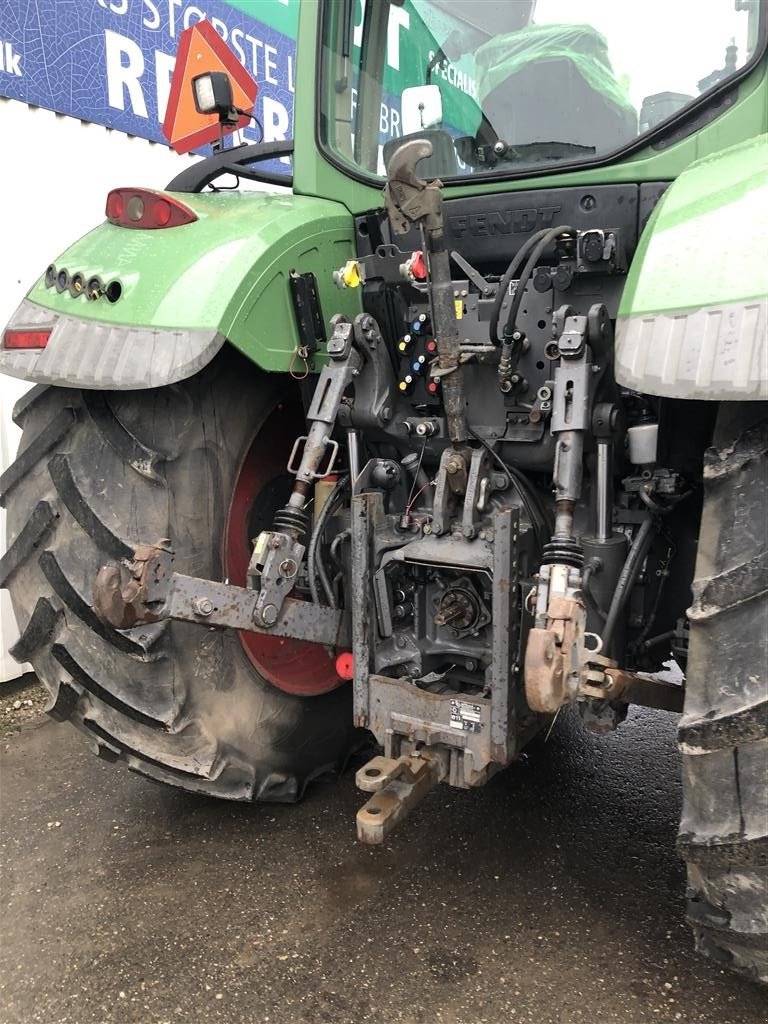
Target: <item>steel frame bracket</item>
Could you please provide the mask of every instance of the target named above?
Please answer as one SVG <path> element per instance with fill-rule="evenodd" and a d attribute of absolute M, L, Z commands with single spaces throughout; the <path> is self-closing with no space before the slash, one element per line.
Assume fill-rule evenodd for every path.
<path fill-rule="evenodd" d="M 272 624 L 263 625 L 259 591 L 172 572 L 173 553 L 159 541 L 158 545 L 142 545 L 137 548 L 133 560 L 124 567 L 106 566 L 99 571 L 94 586 L 94 610 L 102 621 L 117 629 L 167 619 L 309 641 L 336 648 L 349 649 L 351 645 L 350 613 L 305 601 L 286 597 Z M 285 580 L 287 586 L 291 584 L 292 577 Z"/>

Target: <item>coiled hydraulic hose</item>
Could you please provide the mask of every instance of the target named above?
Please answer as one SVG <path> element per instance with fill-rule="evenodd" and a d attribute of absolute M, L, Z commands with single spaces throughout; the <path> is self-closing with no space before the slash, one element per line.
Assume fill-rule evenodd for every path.
<path fill-rule="evenodd" d="M 573 232 L 573 228 L 567 225 L 563 225 L 550 229 L 541 229 L 529 238 L 517 252 L 499 283 L 492 310 L 489 327 L 490 339 L 493 344 L 500 345 L 504 339 L 498 336 L 498 327 L 502 304 L 511 283 L 517 275 L 524 260 L 531 254 L 521 274 L 507 319 L 504 334 L 505 338 L 509 338 L 513 332 L 524 292 L 531 275 L 542 254 L 555 238 L 565 232 Z"/>
<path fill-rule="evenodd" d="M 498 337 L 498 325 L 503 301 L 511 283 L 529 252 L 547 232 L 545 228 L 531 236 L 521 247 L 513 258 L 499 283 L 492 309 L 489 327 L 490 341 L 497 346 L 502 343 L 502 339 Z"/>
<path fill-rule="evenodd" d="M 567 225 L 562 225 L 539 233 L 539 239 L 533 246 L 531 254 L 522 271 L 508 314 L 503 334 L 505 340 L 509 339 L 515 331 L 517 318 L 525 290 L 532 274 L 542 255 L 551 243 L 561 234 L 574 232 L 573 228 Z"/>

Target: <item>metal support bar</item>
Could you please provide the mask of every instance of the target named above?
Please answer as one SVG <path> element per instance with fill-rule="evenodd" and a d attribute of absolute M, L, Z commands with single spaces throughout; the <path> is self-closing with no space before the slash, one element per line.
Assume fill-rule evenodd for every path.
<path fill-rule="evenodd" d="M 494 516 L 492 622 L 493 626 L 491 682 L 491 757 L 497 764 L 508 764 L 510 738 L 514 737 L 513 719 L 514 707 L 511 695 L 518 632 L 515 614 L 517 609 L 517 560 L 518 510 L 503 509 Z"/>
<path fill-rule="evenodd" d="M 349 475 L 352 493 L 356 493 L 357 487 L 357 483 L 361 470 L 361 450 L 360 433 L 357 429 L 347 429 L 347 448 Z"/>
<path fill-rule="evenodd" d="M 368 727 L 368 685 L 371 668 L 372 640 L 375 623 L 371 586 L 372 575 L 371 551 L 372 524 L 377 504 L 381 506 L 381 496 L 377 493 L 362 493 L 353 498 L 351 506 L 351 580 L 352 630 L 354 658 L 353 697 L 353 721 L 359 727 Z"/>
<path fill-rule="evenodd" d="M 301 600 L 286 598 L 279 613 L 266 629 L 261 627 L 258 606 L 259 591 L 172 572 L 173 552 L 159 541 L 157 545 L 139 545 L 134 553 L 134 559 L 123 568 L 105 566 L 99 572 L 94 583 L 94 609 L 100 620 L 117 629 L 144 623 L 172 619 L 216 627 L 223 627 L 289 638 L 302 639 L 332 647 L 350 648 L 351 642 L 350 613 Z M 292 576 L 283 580 L 287 590 L 292 584 Z"/>
<path fill-rule="evenodd" d="M 612 443 L 606 439 L 599 439 L 597 446 L 596 503 L 596 535 L 598 542 L 607 543 L 612 539 L 612 509 L 613 499 L 611 483 L 612 457 Z"/>
<path fill-rule="evenodd" d="M 628 703 L 679 713 L 683 711 L 685 687 L 678 683 L 652 676 L 647 676 L 608 666 L 605 670 L 605 686 L 601 687 L 582 685 L 582 692 L 598 699 L 617 700 Z"/>
<path fill-rule="evenodd" d="M 276 622 L 266 630 L 254 623 L 258 591 L 174 573 L 170 578 L 166 601 L 159 614 L 161 618 L 168 618 L 212 626 L 225 627 L 282 637 L 301 639 L 329 646 L 349 648 L 351 641 L 350 616 L 341 611 L 307 601 L 286 598 Z"/>

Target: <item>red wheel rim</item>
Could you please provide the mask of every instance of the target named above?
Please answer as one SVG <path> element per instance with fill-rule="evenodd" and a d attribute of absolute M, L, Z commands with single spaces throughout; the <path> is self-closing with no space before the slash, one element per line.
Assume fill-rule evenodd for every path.
<path fill-rule="evenodd" d="M 228 513 L 224 549 L 225 574 L 233 585 L 245 586 L 254 532 L 251 526 L 261 507 L 267 510 L 267 520 L 284 503 L 273 499 L 288 488 L 286 465 L 293 442 L 303 429 L 303 421 L 297 408 L 287 403 L 275 408 L 261 428 L 245 457 L 237 477 Z M 261 675 L 274 686 L 287 693 L 302 696 L 317 696 L 331 691 L 346 682 L 337 675 L 335 664 L 336 653 L 314 643 L 240 631 L 238 635 L 246 655 Z M 270 522 L 263 522 L 263 528 L 269 528 Z"/>

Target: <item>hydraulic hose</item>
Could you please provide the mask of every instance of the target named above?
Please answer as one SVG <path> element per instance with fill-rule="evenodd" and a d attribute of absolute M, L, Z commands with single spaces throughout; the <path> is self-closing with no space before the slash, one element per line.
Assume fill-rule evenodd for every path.
<path fill-rule="evenodd" d="M 489 327 L 490 341 L 497 346 L 501 344 L 503 340 L 498 337 L 498 326 L 503 300 L 511 283 L 529 252 L 543 236 L 547 234 L 547 229 L 542 229 L 531 236 L 521 247 L 513 258 L 499 283 L 492 309 Z"/>
<path fill-rule="evenodd" d="M 560 235 L 567 232 L 574 232 L 573 228 L 567 225 L 560 226 L 538 233 L 529 240 L 534 243 L 533 250 L 521 274 L 510 308 L 504 330 L 504 340 L 508 340 L 514 332 L 517 318 L 525 289 L 532 274 L 542 255 L 549 245 Z M 492 322 L 492 330 L 497 330 L 498 320 L 495 327 Z"/>
<path fill-rule="evenodd" d="M 601 652 L 607 656 L 611 656 L 611 644 L 616 627 L 653 540 L 655 532 L 655 524 L 653 518 L 648 518 L 641 525 L 634 539 L 621 572 L 611 601 L 602 635 L 603 647 Z"/>
<path fill-rule="evenodd" d="M 534 489 L 525 475 L 516 468 L 508 465 L 487 441 L 478 435 L 470 426 L 469 432 L 488 452 L 506 476 L 509 483 L 517 492 L 527 512 L 535 533 L 538 547 L 542 550 L 550 531 L 545 512 Z"/>

